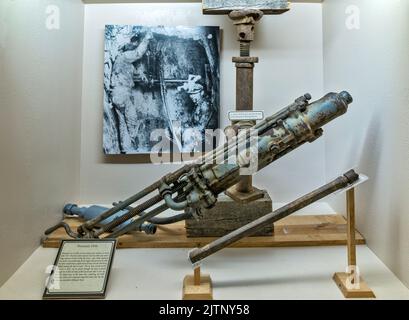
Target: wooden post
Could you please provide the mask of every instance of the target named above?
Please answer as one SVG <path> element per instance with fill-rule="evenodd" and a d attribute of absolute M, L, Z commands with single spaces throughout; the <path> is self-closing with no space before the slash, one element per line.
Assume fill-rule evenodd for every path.
<path fill-rule="evenodd" d="M 353 188 L 346 192 L 347 212 L 347 246 L 348 262 L 349 270 L 351 273 L 351 282 L 354 283 L 355 279 L 354 273 L 357 265 L 356 256 L 355 230 L 355 189 Z"/>
<path fill-rule="evenodd" d="M 183 291 L 182 300 L 213 300 L 212 283 L 211 279 L 209 275 L 202 275 L 201 272 L 200 266 L 195 266 L 193 275 L 188 275 L 184 278 L 183 285 Z"/>
<path fill-rule="evenodd" d="M 374 292 L 370 289 L 360 276 L 356 272 L 358 271 L 356 255 L 356 243 L 355 238 L 356 234 L 355 227 L 355 189 L 353 188 L 346 191 L 347 220 L 347 250 L 348 272 L 334 274 L 333 279 L 342 292 L 345 298 L 375 298 Z M 360 282 L 356 284 L 356 279 Z"/>
<path fill-rule="evenodd" d="M 201 272 L 200 267 L 198 267 L 194 269 L 194 285 L 196 286 L 200 286 L 201 282 Z"/>

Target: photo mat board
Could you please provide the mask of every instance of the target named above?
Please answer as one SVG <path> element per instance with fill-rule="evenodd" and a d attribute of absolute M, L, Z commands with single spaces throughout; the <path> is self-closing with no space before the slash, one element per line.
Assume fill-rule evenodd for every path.
<path fill-rule="evenodd" d="M 106 155 L 125 154 L 148 154 L 156 151 L 159 143 L 162 152 L 178 152 L 182 153 L 201 152 L 206 144 L 213 144 L 213 138 L 207 138 L 207 131 L 219 129 L 220 95 L 220 30 L 218 26 L 184 27 L 113 25 L 106 25 L 105 30 L 104 96 L 103 137 L 103 150 Z"/>

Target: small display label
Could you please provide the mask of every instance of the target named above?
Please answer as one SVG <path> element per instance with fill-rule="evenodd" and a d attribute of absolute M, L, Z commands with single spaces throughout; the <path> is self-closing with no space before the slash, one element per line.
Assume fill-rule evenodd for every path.
<path fill-rule="evenodd" d="M 43 298 L 47 299 L 60 298 L 104 298 L 110 271 L 116 246 L 116 240 L 112 239 L 105 239 L 103 240 L 63 240 L 46 284 L 46 288 L 44 293 Z"/>
<path fill-rule="evenodd" d="M 232 121 L 250 121 L 263 120 L 264 118 L 264 113 L 261 111 L 231 111 L 233 112 L 229 112 L 229 120 Z"/>

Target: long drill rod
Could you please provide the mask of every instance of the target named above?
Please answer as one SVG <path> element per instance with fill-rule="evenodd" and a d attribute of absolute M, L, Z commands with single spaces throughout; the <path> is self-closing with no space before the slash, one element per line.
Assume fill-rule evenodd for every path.
<path fill-rule="evenodd" d="M 278 221 L 311 204 L 339 190 L 347 187 L 359 180 L 359 175 L 352 170 L 327 184 L 296 200 L 282 207 L 277 210 L 258 219 L 228 234 L 201 248 L 196 248 L 189 253 L 189 260 L 194 264 L 230 245 L 244 238 L 252 235 L 266 226 Z"/>
<path fill-rule="evenodd" d="M 162 180 L 159 180 L 154 183 L 143 190 L 139 192 L 133 196 L 119 203 L 99 216 L 93 219 L 88 221 L 79 227 L 78 230 L 79 234 L 83 234 L 87 230 L 89 230 L 96 226 L 98 223 L 104 220 L 118 212 L 126 208 L 159 188 L 162 183 Z M 184 174 L 190 171 L 190 169 L 195 165 L 186 165 L 173 173 L 168 175 L 163 179 L 168 183 L 173 183 Z M 132 216 L 135 216 L 142 211 L 139 211 L 135 207 L 135 210 L 131 212 Z"/>
<path fill-rule="evenodd" d="M 138 217 L 131 226 L 136 226 L 147 219 L 152 218 L 161 213 L 163 209 L 153 210 L 148 214 L 144 211 L 155 206 L 164 200 L 169 207 L 178 210 L 186 209 L 193 210 L 203 207 L 211 207 L 217 200 L 217 195 L 238 182 L 240 168 L 247 165 L 245 156 L 241 152 L 237 160 L 237 151 L 251 143 L 254 134 L 259 142 L 251 151 L 257 156 L 259 170 L 306 142 L 311 142 L 318 138 L 322 133 L 321 127 L 347 111 L 349 105 L 352 101 L 352 97 L 347 92 L 331 93 L 312 103 L 308 102 L 312 97 L 308 94 L 296 99 L 294 103 L 254 126 L 251 133 L 247 131 L 240 132 L 237 136 L 191 164 L 187 165 L 157 181 L 138 193 L 104 212 L 99 216 L 88 221 L 78 227 L 78 238 L 95 238 L 106 232 L 110 232 L 127 220 Z M 152 193 L 156 193 L 122 216 L 106 224 L 101 225 L 100 223 Z M 180 201 L 174 202 L 169 195 L 175 193 Z M 224 163 L 233 156 L 232 163 Z"/>
<path fill-rule="evenodd" d="M 209 163 L 211 164 L 218 161 L 223 161 L 226 155 L 231 154 L 230 149 L 232 148 L 237 148 L 237 143 L 243 143 L 247 137 L 247 132 L 241 132 L 241 134 L 204 156 L 199 159 L 192 165 L 184 167 L 172 174 L 168 179 L 174 181 L 180 177 L 183 174 L 189 171 L 195 164 L 198 165 L 205 163 Z M 116 205 L 99 216 L 85 223 L 78 228 L 79 234 L 83 234 L 97 225 L 97 224 L 141 199 L 159 188 L 162 182 L 159 180 L 138 193 L 122 202 L 116 204 Z M 302 101 L 306 102 L 310 99 L 310 95 L 307 94 L 299 98 L 294 103 L 278 112 L 276 115 L 268 118 L 256 125 L 252 130 L 265 130 L 281 116 L 291 107 Z M 96 232 L 99 235 L 107 231 L 107 227 Z M 132 211 L 132 216 L 136 216 L 140 211 L 136 210 Z M 117 224 L 117 220 L 111 224 Z"/>

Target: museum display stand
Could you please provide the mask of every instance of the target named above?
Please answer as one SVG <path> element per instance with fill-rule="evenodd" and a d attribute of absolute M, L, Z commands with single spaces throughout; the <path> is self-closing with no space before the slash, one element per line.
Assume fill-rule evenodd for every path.
<path fill-rule="evenodd" d="M 183 283 L 183 287 L 182 300 L 213 300 L 213 292 L 212 283 L 210 275 L 201 275 L 201 266 L 194 266 L 194 275 L 188 275 L 184 278 Z"/>
<path fill-rule="evenodd" d="M 222 197 L 214 207 L 206 210 L 199 219 L 188 219 L 184 226 L 182 222 L 158 227 L 159 231 L 155 237 L 151 237 L 142 233 L 121 235 L 118 240 L 118 248 L 137 248 L 150 247 L 155 248 L 202 247 L 213 241 L 215 237 L 220 237 L 249 223 L 273 211 L 272 201 L 267 191 L 258 189 L 253 186 L 252 173 L 246 173 L 239 182 L 224 193 L 229 197 Z M 352 273 L 335 273 L 334 280 L 341 289 L 345 297 L 375 297 L 365 283 L 361 282 L 356 287 L 356 258 L 355 245 L 365 243 L 363 237 L 355 230 L 354 201 L 354 189 L 347 190 L 347 199 L 348 215 L 347 222 L 341 215 L 325 216 L 294 216 L 285 218 L 275 226 L 271 225 L 259 230 L 254 236 L 238 242 L 235 246 L 240 247 L 308 246 L 313 245 L 348 245 L 348 264 Z M 258 119 L 253 118 L 253 102 L 254 68 L 259 59 L 250 55 L 250 47 L 255 35 L 255 25 L 266 14 L 280 14 L 287 12 L 289 8 L 271 12 L 250 8 L 236 8 L 208 10 L 204 7 L 203 14 L 228 14 L 236 29 L 236 37 L 240 45 L 240 56 L 231 58 L 236 68 L 236 113 L 240 115 L 239 119 L 231 119 L 231 125 L 225 129 L 227 138 L 237 136 L 240 131 L 245 130 L 247 135 Z M 212 290 L 212 282 L 209 275 L 202 275 L 200 265 L 194 265 L 194 274 L 186 276 L 183 281 L 183 290 L 182 299 L 187 300 L 206 300 L 213 299 Z M 65 236 L 61 229 L 53 232 L 43 239 L 43 247 L 58 247 Z M 76 229 L 81 222 L 73 219 L 65 219 L 72 229 Z"/>
<path fill-rule="evenodd" d="M 360 276 L 357 264 L 356 252 L 355 223 L 355 189 L 353 188 L 346 192 L 347 220 L 347 247 L 348 265 L 347 272 L 336 272 L 333 277 L 334 280 L 346 298 L 375 298 L 375 294 L 373 292 L 363 280 Z"/>
<path fill-rule="evenodd" d="M 251 175 L 242 176 L 240 183 L 227 190 L 226 195 L 222 196 L 213 208 L 204 210 L 200 219 L 188 219 L 185 223 L 181 222 L 165 226 L 158 226 L 157 234 L 153 237 L 142 233 L 128 234 L 118 238 L 118 248 L 192 248 L 205 245 L 213 241 L 216 237 L 220 237 L 273 211 L 272 201 L 267 191 L 258 189 L 253 186 Z M 259 231 L 252 237 L 239 241 L 234 247 L 275 247 L 339 245 L 347 244 L 346 219 L 340 215 L 310 215 L 308 216 L 292 216 L 275 223 L 274 228 L 272 224 Z M 240 45 L 240 56 L 231 58 L 236 68 L 236 112 L 248 114 L 238 120 L 232 120 L 231 126 L 226 129 L 227 137 L 230 129 L 235 135 L 238 131 L 252 127 L 256 122 L 251 116 L 253 109 L 253 102 L 254 68 L 259 59 L 250 55 L 250 46 L 254 39 L 256 23 L 266 14 L 283 14 L 290 8 L 278 6 L 279 10 L 264 10 L 246 9 L 234 10 L 221 7 L 216 9 L 208 9 L 204 1 L 203 14 L 227 14 L 235 27 L 236 38 Z M 42 243 L 44 247 L 58 247 L 63 239 L 68 238 L 63 229 L 59 229 L 44 237 Z M 64 221 L 75 231 L 82 221 L 76 219 L 68 218 Z M 364 238 L 357 231 L 355 237 L 357 244 L 365 244 Z"/>
<path fill-rule="evenodd" d="M 271 198 L 266 190 L 261 190 L 253 186 L 252 172 L 246 175 L 242 175 L 240 182 L 228 189 L 225 193 L 228 197 L 221 197 L 215 207 L 206 211 L 203 218 L 198 222 L 193 219 L 186 220 L 188 237 L 203 236 L 221 236 L 257 219 L 271 212 L 273 208 Z M 236 68 L 236 112 L 240 115 L 240 120 L 230 119 L 233 123 L 225 129 L 226 137 L 232 139 L 241 131 L 249 131 L 257 122 L 253 119 L 254 73 L 255 64 L 259 62 L 259 58 L 250 56 L 251 44 L 254 40 L 256 23 L 265 15 L 262 10 L 230 8 L 226 10 L 222 6 L 212 10 L 206 9 L 206 1 L 204 1 L 203 14 L 228 14 L 236 29 L 236 38 L 240 46 L 240 55 L 232 58 Z M 256 235 L 265 236 L 271 236 L 274 231 L 274 226 L 272 225 L 260 230 Z M 285 9 L 269 13 L 279 14 L 284 13 Z M 231 216 L 234 211 L 234 220 Z"/>
<path fill-rule="evenodd" d="M 16 153 L 16 167 L 23 167 L 22 160 L 31 164 L 21 171 L 26 184 L 27 175 L 31 180 L 26 189 L 16 185 L 14 189 L 25 193 L 20 205 L 7 208 L 6 212 L 15 212 L 22 217 L 15 221 L 9 216 L 3 225 L 10 225 L 7 237 L 15 241 L 10 235 L 21 227 L 21 220 L 36 227 L 29 228 L 25 246 L 18 244 L 12 251 L 19 252 L 33 245 L 45 228 L 57 221 L 64 203 L 71 201 L 83 204 L 106 203 L 133 192 L 173 168 L 153 167 L 146 163 L 136 166 L 136 156 L 108 158 L 102 154 L 100 141 L 102 104 L 101 92 L 103 79 L 102 65 L 103 27 L 104 23 L 153 25 L 160 20 L 163 24 L 218 25 L 223 31 L 222 84 L 224 88 L 221 112 L 226 116 L 222 119 L 234 131 L 251 127 L 256 121 L 251 119 L 237 120 L 227 119 L 227 111 L 250 112 L 257 108 L 265 108 L 265 115 L 271 115 L 283 102 L 280 97 L 286 98 L 305 89 L 315 96 L 325 90 L 338 90 L 341 85 L 351 91 L 356 103 L 349 119 L 332 129 L 325 143 L 302 150 L 286 163 L 282 162 L 266 174 L 260 174 L 254 184 L 264 190 L 255 189 L 251 176 L 244 176 L 240 183 L 230 188 L 212 211 L 203 215 L 203 220 L 191 220 L 158 226 L 155 236 L 139 232 L 130 232 L 117 238 L 117 248 L 202 248 L 224 234 L 260 217 L 312 186 L 326 180 L 336 172 L 352 164 L 373 178 L 374 182 L 355 199 L 356 187 L 346 191 L 346 216 L 342 215 L 344 199 L 338 198 L 287 217 L 271 225 L 270 229 L 232 244 L 229 248 L 272 248 L 345 246 L 346 264 L 336 248 L 309 248 L 285 250 L 228 250 L 216 263 L 238 256 L 255 264 L 262 262 L 267 265 L 263 274 L 232 285 L 246 277 L 247 269 L 217 268 L 217 264 L 191 266 L 186 262 L 165 265 L 161 256 L 155 265 L 167 269 L 162 278 L 173 279 L 169 286 L 153 287 L 153 296 L 162 290 L 184 300 L 213 300 L 213 288 L 217 288 L 217 296 L 228 298 L 240 286 L 244 287 L 254 280 L 248 297 L 257 292 L 259 283 L 269 293 L 281 289 L 275 280 L 266 287 L 272 261 L 288 251 L 291 258 L 288 263 L 297 268 L 309 260 L 319 265 L 327 259 L 333 263 L 320 270 L 314 263 L 314 272 L 300 270 L 300 277 L 311 277 L 300 283 L 307 289 L 301 293 L 290 290 L 298 276 L 297 271 L 285 273 L 287 265 L 275 269 L 288 285 L 287 297 L 319 297 L 320 292 L 333 298 L 375 298 L 384 298 L 385 281 L 374 281 L 381 272 L 370 268 L 376 262 L 403 281 L 403 272 L 397 272 L 402 253 L 392 235 L 402 216 L 388 216 L 394 213 L 390 204 L 400 197 L 382 193 L 384 188 L 390 188 L 389 180 L 383 185 L 384 170 L 391 170 L 382 162 L 373 163 L 390 143 L 384 132 L 394 138 L 398 137 L 396 124 L 378 108 L 369 109 L 373 100 L 365 99 L 367 86 L 379 90 L 374 81 L 361 87 L 362 76 L 356 79 L 346 73 L 359 65 L 371 47 L 357 42 L 370 37 L 363 31 L 357 39 L 344 30 L 344 9 L 339 15 L 334 1 L 322 10 L 318 5 L 294 4 L 294 11 L 277 18 L 261 16 L 272 13 L 251 11 L 232 14 L 230 10 L 223 12 L 231 17 L 199 17 L 200 5 L 175 6 L 167 17 L 168 4 L 161 9 L 138 4 L 132 12 L 127 5 L 119 4 L 115 6 L 87 4 L 81 40 L 77 31 L 68 44 L 72 48 L 84 45 L 72 59 L 78 67 L 63 68 L 59 73 L 63 75 L 72 69 L 72 74 L 57 79 L 70 94 L 59 99 L 64 103 L 59 108 L 58 89 L 48 109 L 20 108 L 18 117 L 22 127 L 29 128 L 15 145 L 24 152 Z M 130 274 L 147 270 L 154 259 L 142 250 L 131 250 L 132 259 L 125 256 L 127 250 L 120 250 L 121 263 L 129 263 Z M 71 238 L 62 228 L 42 237 L 42 248 L 59 248 L 63 240 Z M 4 274 L 9 277 L 23 260 L 14 253 L 5 257 L 13 263 Z M 306 292 L 318 273 L 330 282 L 310 292 Z M 62 219 L 73 231 L 85 222 L 77 217 L 66 217 Z M 385 101 L 386 93 L 381 91 L 377 100 L 394 108 L 398 108 L 395 97 Z M 57 158 L 32 157 L 36 145 L 42 145 L 37 154 L 62 154 Z M 112 278 L 116 290 L 121 291 L 127 284 L 123 277 Z M 185 259 L 185 250 L 153 250 L 167 257 L 177 251 Z M 250 44 L 261 18 L 260 30 L 251 56 Z M 214 216 L 227 221 L 222 227 L 208 231 L 215 223 Z M 367 244 L 364 235 L 371 239 L 371 247 L 357 252 L 357 246 Z M 47 259 L 57 250 L 39 250 Z M 45 117 L 50 114 L 51 123 L 32 122 Z M 149 261 L 134 272 L 135 261 Z M 75 23 L 80 12 L 74 11 L 64 22 L 71 18 Z M 255 65 L 260 68 L 259 78 L 253 83 Z M 67 38 L 67 28 L 61 28 L 58 38 Z M 217 279 L 222 279 L 227 289 L 221 292 Z M 49 58 L 50 70 L 58 70 L 57 65 Z M 49 84 L 45 82 L 34 92 L 42 92 Z M 380 132 L 378 127 L 383 124 L 383 117 L 390 120 Z M 356 214 L 361 213 L 361 224 L 355 225 Z M 312 257 L 304 253 L 304 249 L 318 252 Z M 372 61 L 363 67 L 372 74 Z M 235 95 L 227 86 L 236 82 Z M 157 17 L 139 13 L 157 11 Z M 338 254 L 332 257 L 324 254 L 332 250 Z M 240 214 L 244 218 L 234 221 L 231 217 Z M 376 253 L 366 260 L 365 251 Z M 36 134 L 45 126 L 48 134 Z M 139 288 L 146 284 L 136 277 Z M 52 32 L 48 30 L 43 38 L 49 39 Z M 44 77 L 52 79 L 53 74 L 44 72 Z M 128 297 L 135 297 L 134 285 Z M 360 212 L 355 212 L 355 204 L 360 204 Z M 353 52 L 358 49 L 362 51 L 356 58 Z M 333 161 L 340 154 L 344 154 L 341 160 Z M 253 260 L 253 251 L 261 253 Z M 42 102 L 42 98 L 23 97 L 28 98 Z M 39 265 L 37 260 L 31 259 L 32 265 Z M 164 216 L 176 213 L 169 209 Z M 339 36 L 340 43 L 330 41 Z M 240 56 L 234 55 L 240 45 Z M 358 266 L 365 269 L 361 276 Z M 253 107 L 253 88 L 256 98 Z M 62 118 L 65 126 L 59 129 Z M 386 233 L 378 232 L 387 226 Z M 386 253 L 394 251 L 394 255 L 390 257 Z M 346 37 L 353 40 L 344 44 Z M 320 21 L 323 10 L 325 20 Z M 16 111 L 15 105 L 6 100 Z"/>
<path fill-rule="evenodd" d="M 343 215 L 337 214 L 328 214 L 324 215 L 296 215 L 285 218 L 275 224 L 275 232 L 272 236 L 252 237 L 246 238 L 235 243 L 232 247 L 242 248 L 292 247 L 307 246 L 342 246 L 347 244 L 347 222 Z M 132 248 L 194 248 L 198 246 L 203 246 L 215 240 L 215 237 L 187 237 L 185 227 L 183 222 L 179 222 L 168 226 L 158 226 L 157 232 L 154 236 L 145 234 L 140 232 L 136 233 L 123 235 L 118 238 L 117 249 Z M 62 240 L 71 238 L 66 233 L 64 229 L 59 229 L 44 237 L 42 241 L 42 246 L 46 248 L 58 248 Z M 77 218 L 67 218 L 64 221 L 73 229 L 75 229 L 83 222 Z M 360 232 L 356 230 L 355 235 L 355 240 L 357 245 L 363 245 L 366 243 L 364 238 Z"/>
<path fill-rule="evenodd" d="M 346 191 L 347 219 L 347 249 L 348 263 L 347 272 L 336 272 L 333 277 L 333 279 L 338 287 L 339 287 L 345 298 L 377 298 L 373 292 L 363 280 L 359 273 L 359 269 L 357 265 L 356 252 L 356 243 L 357 245 L 355 226 L 355 188 L 352 188 Z M 201 275 L 200 265 L 193 265 L 194 271 L 194 275 L 187 275 L 183 281 L 183 291 L 182 296 L 183 300 L 213 300 L 212 285 L 210 275 Z"/>

